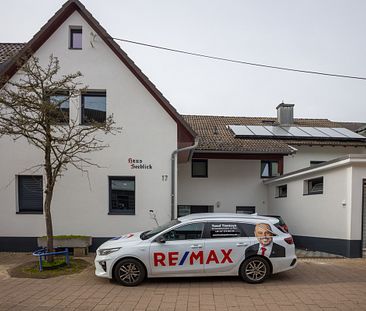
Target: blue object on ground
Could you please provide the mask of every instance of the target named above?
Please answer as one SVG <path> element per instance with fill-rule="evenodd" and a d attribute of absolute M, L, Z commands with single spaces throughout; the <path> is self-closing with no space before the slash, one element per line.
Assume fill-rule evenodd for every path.
<path fill-rule="evenodd" d="M 65 257 L 67 266 L 69 266 L 69 252 L 68 248 L 64 248 L 66 249 L 63 251 L 47 252 L 47 248 L 41 248 L 41 249 L 34 251 L 33 254 L 34 256 L 38 256 L 39 258 L 39 271 L 43 271 L 42 258 L 42 257 L 46 257 L 52 255 L 64 255 Z"/>

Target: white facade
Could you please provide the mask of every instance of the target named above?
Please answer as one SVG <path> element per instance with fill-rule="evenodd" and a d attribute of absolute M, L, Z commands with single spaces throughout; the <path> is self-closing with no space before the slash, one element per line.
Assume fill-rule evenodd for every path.
<path fill-rule="evenodd" d="M 191 162 L 178 165 L 178 205 L 209 205 L 214 206 L 214 212 L 236 212 L 236 206 L 255 206 L 258 213 L 266 213 L 267 208 L 266 195 L 266 186 L 264 185 L 260 176 L 260 160 L 236 160 L 208 159 L 208 178 L 193 178 L 191 174 Z"/>
<path fill-rule="evenodd" d="M 347 154 L 355 154 L 366 153 L 366 147 L 334 146 L 323 146 L 316 145 L 312 146 L 292 146 L 298 150 L 292 155 L 286 156 L 284 158 L 284 174 L 298 170 L 302 168 L 309 167 L 311 161 L 329 161 Z"/>
<path fill-rule="evenodd" d="M 59 58 L 61 69 L 59 74 L 67 74 L 79 71 L 83 74 L 82 82 L 91 90 L 106 90 L 107 104 L 107 115 L 113 113 L 116 125 L 123 128 L 121 133 L 114 136 L 106 136 L 106 142 L 110 143 L 110 148 L 90 154 L 91 161 L 100 165 L 102 168 L 90 167 L 88 176 L 72 168 L 66 171 L 56 186 L 52 207 L 54 234 L 79 234 L 100 237 L 112 237 L 128 231 L 142 230 L 154 226 L 155 222 L 149 216 L 149 210 L 153 209 L 161 222 L 170 220 L 171 154 L 177 147 L 177 124 L 122 62 L 116 56 L 99 36 L 92 40 L 90 33 L 95 33 L 78 12 L 74 12 L 52 35 L 35 54 L 46 65 L 51 54 Z M 0 141 L 1 158 L 0 199 L 1 203 L 0 236 L 20 236 L 33 237 L 45 235 L 45 226 L 44 215 L 16 214 L 17 208 L 16 175 L 42 175 L 42 170 L 35 172 L 25 170 L 35 165 L 42 163 L 43 159 L 40 154 L 24 141 L 12 141 L 3 137 Z M 108 215 L 109 201 L 108 176 L 136 176 L 135 208 L 136 215 Z M 82 26 L 83 46 L 82 50 L 72 50 L 68 48 L 70 26 Z M 80 114 L 80 97 L 70 102 L 70 118 L 78 118 Z M 153 169 L 131 169 L 129 158 L 142 160 L 144 164 L 151 165 Z M 161 179 L 163 174 L 169 177 L 165 180 Z"/>
<path fill-rule="evenodd" d="M 343 241 L 345 246 L 350 247 L 361 247 L 362 235 L 362 214 L 364 206 L 363 197 L 363 185 L 366 178 L 366 157 L 362 155 L 351 155 L 337 161 L 333 161 L 321 167 L 298 172 L 291 173 L 287 176 L 282 177 L 266 182 L 268 189 L 268 213 L 275 215 L 282 215 L 286 217 L 286 221 L 289 225 L 292 234 L 300 237 Z M 307 181 L 319 177 L 323 177 L 323 192 L 318 194 L 307 195 L 305 191 Z M 278 192 L 276 188 L 287 184 L 287 197 L 278 197 Z M 340 253 L 345 254 L 357 251 L 357 249 L 349 250 L 340 250 Z M 356 246 L 350 245 L 354 242 Z"/>
<path fill-rule="evenodd" d="M 311 238 L 358 242 L 362 240 L 362 205 L 363 181 L 366 177 L 366 165 L 360 160 L 341 165 L 328 165 L 271 181 L 261 178 L 261 159 L 266 159 L 266 154 L 237 154 L 239 159 L 230 159 L 230 152 L 224 151 L 225 157 L 208 158 L 208 175 L 201 178 L 192 177 L 192 162 L 180 163 L 174 168 L 177 173 L 173 184 L 171 155 L 179 146 L 189 146 L 195 135 L 179 132 L 180 124 L 167 107 L 163 107 L 158 94 L 147 89 L 149 85 L 131 71 L 131 64 L 122 62 L 116 53 L 84 18 L 89 19 L 78 6 L 35 52 L 42 64 L 47 64 L 51 53 L 59 59 L 61 68 L 59 75 L 80 72 L 84 75 L 80 80 L 89 90 L 106 92 L 107 115 L 113 114 L 117 126 L 123 128 L 121 133 L 102 138 L 111 146 L 104 150 L 90 154 L 90 161 L 98 164 L 102 168 L 88 167 L 88 174 L 72 168 L 66 171 L 56 185 L 52 205 L 52 213 L 54 234 L 90 235 L 99 238 L 107 238 L 133 231 L 145 230 L 155 226 L 155 221 L 150 217 L 149 210 L 154 211 L 160 224 L 177 215 L 171 215 L 171 201 L 184 206 L 212 206 L 214 212 L 236 212 L 237 207 L 254 207 L 258 214 L 277 214 L 283 216 L 295 236 Z M 43 170 L 32 169 L 43 162 L 42 154 L 24 140 L 13 141 L 3 136 L 0 140 L 0 152 L 2 160 L 0 164 L 0 238 L 35 237 L 46 235 L 44 215 L 18 213 L 17 175 L 43 175 Z M 294 154 L 283 157 L 283 173 L 287 174 L 310 166 L 310 161 L 328 161 L 349 154 L 366 154 L 366 147 L 324 146 L 295 146 L 297 150 Z M 109 211 L 109 177 L 135 177 L 135 215 L 112 215 Z M 323 175 L 325 189 L 321 195 L 303 195 L 305 179 Z M 70 27 L 82 27 L 82 50 L 75 50 L 69 48 Z M 70 100 L 70 119 L 80 120 L 81 110 L 81 97 Z M 276 187 L 284 183 L 288 185 L 286 198 L 275 198 Z M 129 159 L 136 160 L 150 168 L 140 169 L 132 168 Z M 281 159 L 281 154 L 268 154 L 269 159 Z M 172 186 L 176 187 L 177 196 L 172 199 Z M 16 73 L 13 79 L 17 79 L 21 76 Z M 71 1 L 69 5 L 80 6 Z"/>

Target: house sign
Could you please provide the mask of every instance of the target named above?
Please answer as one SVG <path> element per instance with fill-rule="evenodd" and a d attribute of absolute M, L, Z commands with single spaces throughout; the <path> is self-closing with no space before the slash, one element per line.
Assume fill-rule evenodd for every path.
<path fill-rule="evenodd" d="M 141 170 L 148 169 L 152 169 L 152 164 L 146 164 L 142 161 L 144 160 L 132 158 L 128 158 L 128 162 L 130 165 L 131 169 L 143 169 Z"/>

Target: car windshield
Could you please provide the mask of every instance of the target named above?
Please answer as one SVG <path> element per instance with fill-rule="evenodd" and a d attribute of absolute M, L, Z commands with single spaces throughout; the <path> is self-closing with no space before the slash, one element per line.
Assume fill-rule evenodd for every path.
<path fill-rule="evenodd" d="M 143 232 L 140 236 L 141 239 L 144 240 L 148 239 L 157 234 L 175 225 L 180 223 L 181 222 L 177 219 L 175 219 L 171 221 L 155 228 L 151 230 Z"/>

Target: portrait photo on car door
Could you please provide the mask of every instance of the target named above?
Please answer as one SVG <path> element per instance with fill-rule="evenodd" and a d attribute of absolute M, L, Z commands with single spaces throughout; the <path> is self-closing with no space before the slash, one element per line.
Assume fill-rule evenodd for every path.
<path fill-rule="evenodd" d="M 252 228 L 254 227 L 254 235 L 257 239 L 258 243 L 254 244 L 246 249 L 245 253 L 245 257 L 247 257 L 255 255 L 259 255 L 268 257 L 272 258 L 277 257 L 285 257 L 285 247 L 278 244 L 273 241 L 273 237 L 276 235 L 272 231 L 270 225 L 266 223 L 259 223 L 254 226 L 251 226 Z M 252 232 L 249 236 L 253 236 Z"/>

